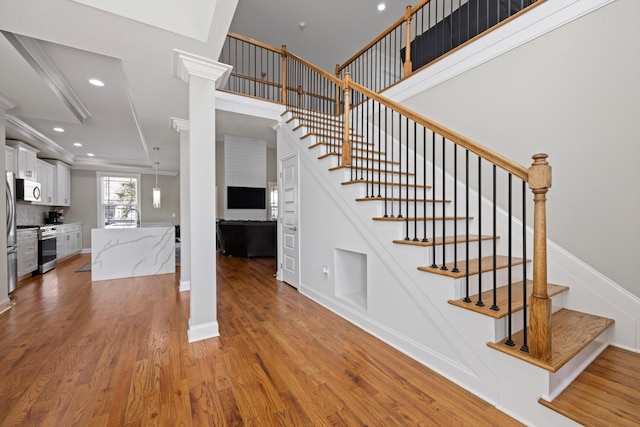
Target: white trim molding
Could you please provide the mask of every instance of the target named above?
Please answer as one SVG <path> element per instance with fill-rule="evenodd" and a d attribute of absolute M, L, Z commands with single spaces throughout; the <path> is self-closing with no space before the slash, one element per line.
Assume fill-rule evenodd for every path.
<path fill-rule="evenodd" d="M 172 128 L 178 132 L 179 133 L 183 131 L 189 131 L 190 129 L 190 121 L 185 119 L 173 118 L 174 117 L 170 118 L 172 126 Z"/>
<path fill-rule="evenodd" d="M 225 85 L 233 67 L 230 65 L 221 63 L 214 60 L 196 55 L 176 49 L 174 49 L 174 74 L 188 84 L 191 76 L 196 76 L 216 82 L 216 89 Z"/>
<path fill-rule="evenodd" d="M 7 110 L 8 110 L 18 107 L 15 104 L 1 94 L 0 95 L 0 109 Z"/>
<path fill-rule="evenodd" d="M 191 320 L 189 318 L 188 339 L 189 343 L 190 343 L 220 336 L 219 331 L 219 325 L 217 321 L 196 325 L 192 325 Z"/>

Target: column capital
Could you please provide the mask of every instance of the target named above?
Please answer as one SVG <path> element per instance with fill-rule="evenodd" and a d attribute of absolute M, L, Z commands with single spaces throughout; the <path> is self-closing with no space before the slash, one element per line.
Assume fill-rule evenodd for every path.
<path fill-rule="evenodd" d="M 174 74 L 188 84 L 191 75 L 214 81 L 217 88 L 224 86 L 233 67 L 208 58 L 203 57 L 179 50 L 174 49 Z"/>
<path fill-rule="evenodd" d="M 172 128 L 178 132 L 179 133 L 183 131 L 187 131 L 187 133 L 190 129 L 190 124 L 189 120 L 184 119 L 174 118 L 172 116 L 171 120 Z"/>

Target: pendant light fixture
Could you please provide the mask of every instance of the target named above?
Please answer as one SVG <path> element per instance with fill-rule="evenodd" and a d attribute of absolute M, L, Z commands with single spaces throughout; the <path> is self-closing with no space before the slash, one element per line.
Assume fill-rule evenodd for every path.
<path fill-rule="evenodd" d="M 161 192 L 159 187 L 158 186 L 158 167 L 159 163 L 160 162 L 156 161 L 154 162 L 155 166 L 155 186 L 153 189 L 153 208 L 159 209 L 161 206 Z M 159 147 L 153 147 L 154 152 L 155 151 L 159 151 Z"/>

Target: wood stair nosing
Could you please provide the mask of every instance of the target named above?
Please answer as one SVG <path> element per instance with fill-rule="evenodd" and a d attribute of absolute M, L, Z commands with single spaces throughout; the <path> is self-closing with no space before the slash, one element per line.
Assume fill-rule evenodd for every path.
<path fill-rule="evenodd" d="M 432 238 L 427 241 L 417 240 L 409 240 L 399 239 L 393 240 L 394 244 L 410 245 L 411 246 L 428 247 L 439 246 L 451 244 L 460 244 L 468 242 L 476 242 L 482 240 L 491 240 L 494 236 L 486 235 L 479 236 L 470 234 L 468 240 L 467 239 L 466 235 L 448 236 Z M 441 220 L 441 218 L 436 218 L 436 220 Z M 457 265 L 461 265 L 459 261 Z M 419 267 L 420 269 L 425 267 Z"/>
<path fill-rule="evenodd" d="M 342 140 L 344 136 L 342 132 L 322 132 L 311 130 L 299 138 L 301 139 L 305 139 L 309 137 L 314 136 L 333 140 L 337 139 Z M 356 134 L 350 134 L 350 140 L 352 144 L 361 144 L 374 145 L 373 143 L 364 141 L 364 136 Z"/>
<path fill-rule="evenodd" d="M 341 156 L 341 147 L 338 145 L 325 142 L 317 142 L 307 147 L 311 149 L 324 146 L 333 148 L 336 150 L 325 154 L 322 156 L 328 156 L 332 155 L 337 156 Z M 386 158 L 386 153 L 381 151 L 373 150 L 367 148 L 353 147 L 352 150 L 354 152 L 359 152 L 385 156 Z"/>
<path fill-rule="evenodd" d="M 312 123 L 318 123 L 337 127 L 343 129 L 343 121 L 329 118 L 324 118 L 316 116 L 302 117 L 304 116 L 295 116 L 295 115 L 288 119 L 287 119 L 286 123 L 290 123 L 294 120 L 298 120 L 301 124 Z M 351 127 L 350 130 L 354 130 Z"/>
<path fill-rule="evenodd" d="M 341 165 L 330 168 L 329 167 L 329 171 L 333 171 L 349 169 L 353 169 L 359 171 L 377 173 L 383 173 L 400 175 L 405 176 L 415 176 L 415 173 L 408 173 L 404 171 L 388 170 L 379 170 L 375 168 L 365 168 L 353 166 L 347 166 Z M 409 185 L 413 188 L 413 183 Z"/>
<path fill-rule="evenodd" d="M 300 108 L 288 106 L 286 110 L 280 116 L 284 116 L 289 113 L 296 118 L 309 117 L 319 118 L 325 120 L 330 120 L 341 121 L 342 115 L 338 115 L 327 113 L 323 113 L 316 111 Z"/>
<path fill-rule="evenodd" d="M 507 338 L 497 343 L 487 343 L 488 346 L 497 350 L 515 357 L 551 372 L 556 372 L 592 342 L 610 326 L 614 323 L 614 320 L 586 313 L 570 310 L 564 308 L 552 314 L 551 322 L 552 326 L 552 355 L 550 361 L 545 361 L 534 358 L 528 353 L 520 350 L 523 342 L 524 329 L 512 335 L 513 346 L 506 345 Z"/>
<path fill-rule="evenodd" d="M 353 156 L 352 154 L 352 159 L 365 160 L 369 161 L 373 163 L 388 164 L 397 165 L 401 163 L 399 161 L 380 159 L 375 159 L 368 158 L 364 156 Z M 322 155 L 318 157 L 319 160 L 322 159 L 333 156 L 341 156 L 341 153 L 333 152 L 327 153 Z M 382 156 L 386 156 L 385 154 L 380 152 L 374 151 L 368 151 L 368 153 L 379 154 Z"/>
<path fill-rule="evenodd" d="M 352 180 L 346 181 L 341 182 L 341 185 L 367 184 L 372 185 L 379 185 L 384 186 L 384 185 L 397 187 L 400 186 L 406 186 L 406 183 L 394 182 L 384 182 L 376 180 L 372 181 L 361 179 Z M 417 185 L 411 184 L 410 187 L 420 189 L 430 189 L 433 187 L 422 185 L 423 184 Z"/>
<path fill-rule="evenodd" d="M 470 302 L 466 302 L 464 298 L 453 300 L 448 300 L 449 304 L 497 319 L 505 318 L 508 314 L 508 293 L 509 291 L 508 284 L 496 288 L 496 305 L 501 309 L 497 310 L 492 310 L 492 304 L 487 304 L 480 306 L 474 303 L 479 300 L 478 294 L 469 296 Z M 523 291 L 522 293 L 523 282 L 519 281 L 511 284 L 512 290 L 512 312 L 517 312 L 523 309 L 524 305 Z M 549 298 L 568 290 L 570 287 L 549 283 L 547 286 Z M 481 293 L 482 301 L 493 301 L 493 288 Z M 527 306 L 529 305 L 530 297 L 533 291 L 533 280 L 527 280 L 527 287 L 526 291 L 527 297 Z"/>
<path fill-rule="evenodd" d="M 373 196 L 371 197 L 361 197 L 354 199 L 358 202 L 378 201 L 399 202 L 406 202 L 407 200 L 406 198 L 398 197 L 383 197 Z M 420 199 L 408 198 L 410 204 L 415 202 L 418 203 L 451 203 L 451 199 L 435 199 L 437 200 L 429 199 Z"/>
<path fill-rule="evenodd" d="M 383 217 L 373 217 L 372 220 L 376 221 L 399 222 L 413 222 L 435 221 L 440 221 L 447 220 L 449 221 L 454 220 L 459 221 L 468 219 L 473 221 L 473 217 L 459 216 L 446 216 L 444 217 Z M 496 238 L 500 238 L 497 235 Z"/>
<path fill-rule="evenodd" d="M 469 275 L 475 275 L 479 273 L 484 273 L 493 270 L 494 257 L 491 255 L 485 257 L 468 260 L 458 260 L 456 265 L 452 262 L 448 262 L 443 266 L 447 269 L 442 269 L 442 266 L 435 267 L 425 266 L 418 267 L 418 270 L 434 274 L 442 275 L 453 278 L 457 278 L 466 277 L 467 267 L 469 271 Z M 503 269 L 509 266 L 509 256 L 498 255 L 496 258 L 496 269 Z M 525 260 L 521 258 L 511 257 L 511 266 L 522 265 Z M 527 264 L 532 260 L 526 259 Z M 456 266 L 458 271 L 453 271 Z"/>

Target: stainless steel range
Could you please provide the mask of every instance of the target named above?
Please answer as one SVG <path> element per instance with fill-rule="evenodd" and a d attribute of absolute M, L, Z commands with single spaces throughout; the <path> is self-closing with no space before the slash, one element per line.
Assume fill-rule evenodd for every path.
<path fill-rule="evenodd" d="M 38 233 L 38 273 L 42 274 L 56 267 L 57 236 L 57 229 L 55 225 L 40 225 Z"/>

